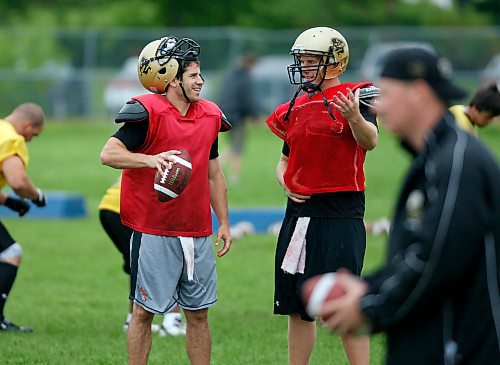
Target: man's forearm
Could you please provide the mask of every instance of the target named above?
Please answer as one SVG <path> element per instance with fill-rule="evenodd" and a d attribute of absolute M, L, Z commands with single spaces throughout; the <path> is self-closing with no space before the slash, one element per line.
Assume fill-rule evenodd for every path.
<path fill-rule="evenodd" d="M 227 192 L 227 188 L 225 180 L 223 175 L 217 177 L 210 181 L 210 195 L 211 205 L 214 211 L 220 225 L 229 223 L 228 213 Z"/>

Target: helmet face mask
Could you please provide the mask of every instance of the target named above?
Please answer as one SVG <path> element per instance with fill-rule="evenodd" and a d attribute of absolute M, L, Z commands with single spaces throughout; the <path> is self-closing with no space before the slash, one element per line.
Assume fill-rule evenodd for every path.
<path fill-rule="evenodd" d="M 158 51 L 159 55 L 163 58 L 174 58 L 178 60 L 191 61 L 197 61 L 200 51 L 200 47 L 194 40 L 187 38 L 182 38 L 178 40 L 174 37 L 166 37 L 162 39 Z"/>
<path fill-rule="evenodd" d="M 293 45 L 290 53 L 294 58 L 294 63 L 287 68 L 291 84 L 297 85 L 301 85 L 312 82 L 320 77 L 320 84 L 323 80 L 335 78 L 345 71 L 347 67 L 349 56 L 349 52 L 347 42 L 341 34 L 332 28 L 322 27 L 317 27 L 306 30 L 299 35 Z M 317 65 L 307 64 L 301 60 L 302 56 L 319 56 Z M 316 70 L 316 77 L 311 79 L 310 71 Z"/>
<path fill-rule="evenodd" d="M 166 37 L 153 41 L 144 47 L 138 59 L 138 76 L 143 86 L 149 91 L 154 93 L 163 94 L 166 90 L 170 82 L 175 78 L 180 78 L 186 63 L 198 60 L 198 56 L 200 52 L 200 46 L 194 41 L 188 38 L 177 39 L 176 37 Z"/>
<path fill-rule="evenodd" d="M 312 83 L 316 80 L 318 80 L 318 76 L 322 78 L 325 74 L 325 70 L 329 67 L 334 67 L 338 64 L 328 61 L 327 57 L 321 57 L 316 55 L 303 53 L 305 54 L 294 54 L 294 63 L 287 68 L 291 84 L 298 85 L 306 83 Z"/>

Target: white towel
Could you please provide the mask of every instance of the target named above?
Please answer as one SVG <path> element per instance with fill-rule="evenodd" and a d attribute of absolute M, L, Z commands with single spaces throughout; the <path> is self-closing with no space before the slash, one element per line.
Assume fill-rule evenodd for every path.
<path fill-rule="evenodd" d="M 310 217 L 300 217 L 297 221 L 296 226 L 293 233 L 282 263 L 281 268 L 283 270 L 287 273 L 293 274 L 300 273 L 304 273 L 306 253 L 306 240 L 305 238 L 310 220 Z"/>
<path fill-rule="evenodd" d="M 194 241 L 193 237 L 180 237 L 179 235 L 179 237 L 183 252 L 185 261 L 187 266 L 187 270 L 188 278 L 189 281 L 193 281 L 194 271 Z"/>

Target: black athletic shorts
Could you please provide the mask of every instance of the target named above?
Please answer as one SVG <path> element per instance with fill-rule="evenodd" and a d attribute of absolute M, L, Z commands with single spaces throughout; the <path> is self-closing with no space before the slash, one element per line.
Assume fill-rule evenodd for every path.
<path fill-rule="evenodd" d="M 107 210 L 100 210 L 99 215 L 102 226 L 116 247 L 122 255 L 124 263 L 123 264 L 123 269 L 129 276 L 131 271 L 130 266 L 130 240 L 132 233 L 132 229 L 122 224 L 119 213 Z"/>
<path fill-rule="evenodd" d="M 366 237 L 363 219 L 353 218 L 311 217 L 306 236 L 306 257 L 304 274 L 287 274 L 280 268 L 294 230 L 298 217 L 285 216 L 278 239 L 275 260 L 275 281 L 274 314 L 287 315 L 300 313 L 302 320 L 313 321 L 307 314 L 300 296 L 300 288 L 305 280 L 315 275 L 335 271 L 340 268 L 346 268 L 356 275 L 360 275 L 362 269 L 366 246 Z"/>
<path fill-rule="evenodd" d="M 0 252 L 4 251 L 6 249 L 10 246 L 16 242 L 7 230 L 5 226 L 0 221 Z"/>

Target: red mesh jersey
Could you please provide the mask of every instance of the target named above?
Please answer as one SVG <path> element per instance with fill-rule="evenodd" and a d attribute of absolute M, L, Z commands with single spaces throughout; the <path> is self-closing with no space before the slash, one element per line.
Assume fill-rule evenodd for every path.
<path fill-rule="evenodd" d="M 311 98 L 307 95 L 302 95 L 297 98 L 288 120 L 284 121 L 285 116 L 289 106 L 289 102 L 281 105 L 269 116 L 266 122 L 272 131 L 289 145 L 290 151 L 288 166 L 283 177 L 288 188 L 297 193 L 308 195 L 318 193 L 349 191 L 365 191 L 364 163 L 366 152 L 354 139 L 348 121 L 331 105 L 332 112 L 337 120 L 331 118 L 320 94 L 316 93 Z M 371 85 L 371 83 L 345 83 L 323 90 L 327 100 L 331 103 L 334 95 L 339 91 L 346 95 L 346 88 L 353 90 Z"/>
<path fill-rule="evenodd" d="M 209 157 L 211 147 L 217 137 L 221 124 L 221 110 L 213 103 L 203 99 L 191 104 L 188 113 L 184 118 L 175 107 L 162 95 L 152 94 L 133 98 L 142 103 L 149 113 L 149 126 L 146 140 L 143 146 L 134 152 L 153 155 L 172 149 L 187 149 L 190 155 L 192 164 L 192 174 L 189 184 L 179 197 L 167 202 L 159 202 L 153 188 L 155 168 L 126 169 L 123 173 L 121 195 L 121 217 L 124 224 L 140 232 L 158 235 L 175 236 L 188 236 L 192 237 L 207 236 L 212 233 L 212 228 L 208 171 Z"/>

